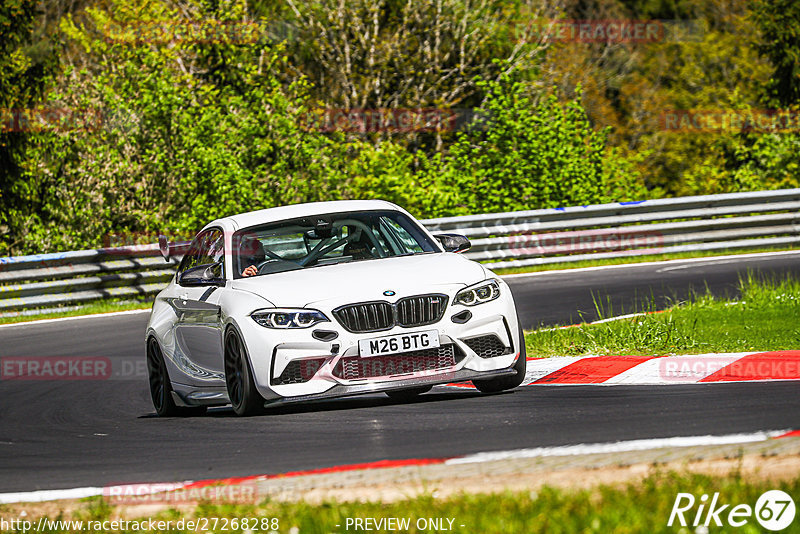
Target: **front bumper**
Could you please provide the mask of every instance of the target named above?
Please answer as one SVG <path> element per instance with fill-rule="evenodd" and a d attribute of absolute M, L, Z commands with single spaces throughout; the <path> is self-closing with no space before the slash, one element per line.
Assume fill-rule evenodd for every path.
<path fill-rule="evenodd" d="M 450 305 L 439 323 L 417 328 L 396 327 L 388 331 L 355 334 L 347 331 L 336 322 L 320 323 L 318 327 L 338 333 L 336 339 L 326 342 L 316 340 L 310 335 L 314 329 L 282 330 L 278 340 L 275 332 L 258 325 L 248 317 L 239 325 L 249 353 L 256 387 L 268 403 L 297 401 L 338 397 L 389 390 L 490 378 L 515 373 L 512 368 L 519 354 L 520 342 L 516 313 L 510 292 L 506 291 L 504 297 L 491 302 L 470 308 Z M 441 345 L 453 344 L 460 355 L 453 365 L 434 369 L 352 379 L 344 378 L 337 368 L 339 362 L 359 357 L 358 340 L 398 334 L 409 334 L 426 330 L 437 330 Z M 322 362 L 311 377 L 295 383 L 281 383 L 276 380 L 290 365 L 301 361 Z M 508 349 L 501 354 L 488 358 L 479 356 L 468 344 L 469 339 L 492 334 Z M 451 317 L 469 309 L 473 316 L 465 323 L 458 323 Z"/>
<path fill-rule="evenodd" d="M 372 382 L 354 385 L 336 384 L 331 388 L 321 393 L 276 398 L 265 401 L 265 407 L 280 405 L 297 402 L 303 402 L 352 396 L 396 390 L 400 390 L 415 387 L 440 385 L 477 379 L 493 378 L 517 374 L 514 369 L 504 369 L 493 371 L 477 372 L 467 369 L 435 375 L 379 382 Z"/>

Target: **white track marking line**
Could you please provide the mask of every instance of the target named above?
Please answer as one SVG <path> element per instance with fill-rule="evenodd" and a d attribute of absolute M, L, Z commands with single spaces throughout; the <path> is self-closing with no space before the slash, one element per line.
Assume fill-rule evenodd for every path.
<path fill-rule="evenodd" d="M 568 269 L 560 269 L 527 273 L 520 273 L 501 275 L 501 278 L 508 279 L 527 277 L 565 274 L 587 272 L 609 269 L 644 267 L 663 265 L 674 265 L 677 263 L 688 263 L 707 262 L 715 260 L 719 260 L 740 259 L 744 260 L 775 256 L 796 255 L 800 254 L 800 251 L 795 250 L 793 251 L 782 251 L 761 253 L 741 254 L 721 256 L 666 260 L 647 262 L 632 263 L 608 265 Z"/>
<path fill-rule="evenodd" d="M 791 430 L 776 430 L 715 436 L 711 435 L 633 440 L 607 443 L 584 444 L 550 447 L 545 447 L 478 453 L 449 459 L 444 462 L 445 465 L 452 465 L 487 462 L 500 460 L 554 456 L 566 456 L 637 451 L 664 448 L 733 444 L 758 442 L 780 437 L 786 434 Z M 150 486 L 154 489 L 148 493 L 158 493 L 164 491 L 168 485 L 171 490 L 191 483 L 186 481 L 181 483 L 110 486 L 105 488 L 90 487 L 56 490 L 46 490 L 0 494 L 0 504 L 7 504 L 23 502 L 40 502 L 67 499 L 76 499 L 94 496 L 113 495 L 114 490 L 118 488 Z M 142 494 L 140 488 L 136 490 Z"/>
<path fill-rule="evenodd" d="M 103 495 L 103 488 L 97 487 L 84 487 L 82 488 L 56 490 L 44 490 L 29 492 L 21 492 L 0 494 L 0 504 L 8 504 L 22 502 L 41 502 L 68 499 L 77 499 Z"/>
<path fill-rule="evenodd" d="M 488 462 L 502 460 L 532 458 L 554 456 L 566 456 L 637 451 L 666 448 L 747 443 L 764 441 L 785 434 L 786 430 L 766 431 L 744 434 L 734 434 L 718 436 L 713 435 L 633 440 L 610 443 L 582 444 L 553 447 L 544 447 L 479 453 L 451 459 L 444 461 L 445 465 L 452 465 Z"/>
<path fill-rule="evenodd" d="M 722 353 L 698 355 L 685 355 L 658 357 L 645 361 L 603 382 L 608 385 L 617 384 L 635 385 L 678 384 L 696 383 L 717 371 L 753 353 L 742 352 L 744 353 Z"/>
<path fill-rule="evenodd" d="M 73 316 L 58 318 L 45 319 L 29 321 L 25 321 L 16 323 L 9 323 L 0 325 L 0 328 L 7 328 L 31 326 L 66 321 L 88 319 L 92 319 L 130 315 L 145 313 L 150 313 L 151 309 L 147 308 L 148 309 L 140 309 L 85 315 Z"/>
<path fill-rule="evenodd" d="M 656 273 L 661 273 L 674 271 L 679 270 L 702 267 L 706 266 L 721 265 L 725 264 L 736 263 L 736 260 L 730 259 L 720 260 L 715 261 L 711 260 L 705 262 L 690 264 L 667 266 L 656 270 Z M 764 258 L 768 260 L 774 258 Z"/>
<path fill-rule="evenodd" d="M 190 481 L 163 483 L 127 484 L 107 486 L 103 488 L 99 487 L 89 487 L 55 490 L 42 490 L 30 492 L 21 492 L 0 494 L 0 505 L 21 502 L 41 502 L 68 499 L 76 499 L 104 495 L 112 499 L 118 497 L 139 496 L 155 494 L 178 490 L 188 485 Z"/>
<path fill-rule="evenodd" d="M 654 314 L 663 313 L 669 310 L 659 310 L 657 311 L 632 313 L 598 320 L 586 323 L 580 323 L 569 325 L 565 325 L 553 327 L 530 330 L 529 332 L 534 333 L 556 331 L 562 329 L 574 328 L 583 326 L 601 324 L 626 319 L 645 316 Z"/>
<path fill-rule="evenodd" d="M 632 318 L 645 316 L 661 312 L 642 312 L 638 313 L 634 313 L 628 314 L 602 319 L 597 320 L 587 324 L 592 325 L 599 324 Z"/>

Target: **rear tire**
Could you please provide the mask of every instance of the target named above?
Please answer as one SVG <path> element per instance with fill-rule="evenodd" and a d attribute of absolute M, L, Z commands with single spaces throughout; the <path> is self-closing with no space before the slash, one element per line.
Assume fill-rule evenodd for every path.
<path fill-rule="evenodd" d="M 170 417 L 203 415 L 206 411 L 206 407 L 202 406 L 196 407 L 181 407 L 176 405 L 172 397 L 172 389 L 165 361 L 159 345 L 156 339 L 152 337 L 147 342 L 147 365 L 151 398 L 157 414 L 161 417 Z"/>
<path fill-rule="evenodd" d="M 391 399 L 399 401 L 410 401 L 431 390 L 433 386 L 420 386 L 420 387 L 398 390 L 394 390 L 386 391 L 385 394 Z"/>
<path fill-rule="evenodd" d="M 520 345 L 520 354 L 513 368 L 518 374 L 510 376 L 504 376 L 499 378 L 483 380 L 474 380 L 472 381 L 476 388 L 483 393 L 495 393 L 516 388 L 522 383 L 525 377 L 526 369 L 526 352 L 524 336 L 521 326 L 519 327 Z"/>
<path fill-rule="evenodd" d="M 231 404 L 236 415 L 243 416 L 257 415 L 264 412 L 264 399 L 258 392 L 255 386 L 248 358 L 243 344 L 235 329 L 229 329 L 225 337 L 225 375 L 228 394 Z"/>

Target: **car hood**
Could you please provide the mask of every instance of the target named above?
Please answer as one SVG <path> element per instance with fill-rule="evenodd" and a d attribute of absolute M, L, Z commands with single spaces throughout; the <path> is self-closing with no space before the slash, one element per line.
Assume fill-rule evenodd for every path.
<path fill-rule="evenodd" d="M 397 294 L 388 299 L 393 301 L 404 296 L 447 290 L 445 286 L 458 288 L 479 282 L 487 277 L 487 271 L 479 264 L 456 254 L 448 253 L 434 253 L 412 256 L 381 259 L 317 267 L 234 280 L 231 284 L 232 288 L 257 294 L 279 307 L 310 307 L 319 306 L 330 308 L 347 303 L 374 300 L 388 300 L 383 291 L 393 291 Z"/>

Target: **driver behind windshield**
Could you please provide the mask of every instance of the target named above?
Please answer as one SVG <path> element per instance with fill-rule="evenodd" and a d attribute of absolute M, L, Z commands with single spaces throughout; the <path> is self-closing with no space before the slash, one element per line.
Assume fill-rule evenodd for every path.
<path fill-rule="evenodd" d="M 241 274 L 246 277 L 253 276 L 258 273 L 258 265 L 266 260 L 266 254 L 263 245 L 258 239 L 253 236 L 245 236 L 242 239 L 239 249 L 239 266 L 246 266 Z"/>
<path fill-rule="evenodd" d="M 375 257 L 372 252 L 373 246 L 367 236 L 365 231 L 359 229 L 356 234 L 355 238 L 347 243 L 344 248 L 342 254 L 344 256 L 350 256 L 355 260 L 374 259 Z"/>

